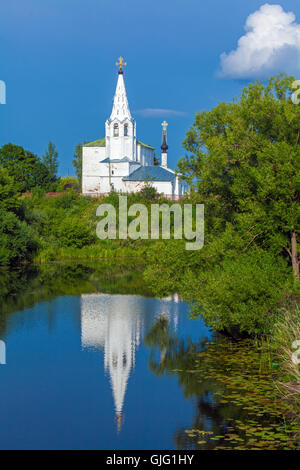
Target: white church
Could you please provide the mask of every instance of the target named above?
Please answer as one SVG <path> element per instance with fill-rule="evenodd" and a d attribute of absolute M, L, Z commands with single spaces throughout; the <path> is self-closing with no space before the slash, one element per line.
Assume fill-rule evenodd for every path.
<path fill-rule="evenodd" d="M 163 140 L 161 148 L 161 165 L 154 165 L 154 148 L 137 140 L 136 133 L 136 121 L 131 115 L 127 98 L 124 80 L 123 68 L 126 64 L 121 56 L 116 64 L 119 68 L 117 85 L 113 101 L 113 107 L 110 117 L 105 124 L 105 137 L 90 143 L 85 144 L 82 149 L 82 194 L 96 196 L 106 194 L 113 190 L 122 193 L 138 192 L 147 184 L 151 184 L 159 193 L 171 198 L 176 199 L 185 193 L 187 189 L 186 185 L 172 169 L 168 168 L 167 159 L 167 124 L 165 120 L 162 124 L 163 128 Z"/>

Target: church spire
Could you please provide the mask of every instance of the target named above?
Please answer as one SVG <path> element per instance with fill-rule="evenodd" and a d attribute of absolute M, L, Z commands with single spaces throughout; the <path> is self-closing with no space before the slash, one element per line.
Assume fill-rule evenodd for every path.
<path fill-rule="evenodd" d="M 126 64 L 121 56 L 118 62 L 116 62 L 116 65 L 119 66 L 118 79 L 115 93 L 113 103 L 113 107 L 111 115 L 109 120 L 117 119 L 120 121 L 122 121 L 127 118 L 127 119 L 131 120 L 131 115 L 128 103 L 123 74 L 123 68 Z"/>
<path fill-rule="evenodd" d="M 168 123 L 164 120 L 161 125 L 162 125 L 163 133 L 163 139 L 161 147 L 162 152 L 161 157 L 161 166 L 167 168 L 167 152 L 168 148 L 167 141 L 167 129 Z"/>

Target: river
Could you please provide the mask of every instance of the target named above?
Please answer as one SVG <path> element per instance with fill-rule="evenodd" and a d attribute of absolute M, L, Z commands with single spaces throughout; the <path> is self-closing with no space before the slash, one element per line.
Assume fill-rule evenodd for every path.
<path fill-rule="evenodd" d="M 0 321 L 0 337 L 6 349 L 6 364 L 0 365 L 0 449 L 159 449 L 214 448 L 230 431 L 234 420 L 253 427 L 249 415 L 244 412 L 241 403 L 224 399 L 225 391 L 215 380 L 215 371 L 209 373 L 211 358 L 215 356 L 222 368 L 224 342 L 200 320 L 189 320 L 189 306 L 175 294 L 163 299 L 154 298 L 143 283 L 140 271 L 112 266 L 99 267 L 64 265 L 50 265 L 25 271 L 1 272 L 2 299 Z M 203 352 L 207 354 L 197 372 L 194 365 Z M 228 442 L 238 444 L 242 434 L 237 431 Z M 278 427 L 280 416 L 274 416 L 272 423 Z M 259 421 L 271 425 L 264 415 Z M 267 446 L 274 445 L 274 441 L 266 439 Z M 225 343 L 226 351 L 233 345 Z M 284 448 L 286 440 L 279 447 Z"/>

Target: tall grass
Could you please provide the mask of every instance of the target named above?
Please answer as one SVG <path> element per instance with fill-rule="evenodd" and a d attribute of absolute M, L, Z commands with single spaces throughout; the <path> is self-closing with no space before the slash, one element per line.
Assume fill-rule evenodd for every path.
<path fill-rule="evenodd" d="M 281 307 L 274 328 L 272 340 L 272 346 L 279 363 L 281 380 L 279 381 L 284 394 L 289 398 L 294 397 L 299 399 L 300 395 L 300 365 L 295 362 L 298 357 L 300 361 L 300 305 L 295 302 L 290 301 L 287 305 Z M 299 341 L 299 346 L 296 346 L 295 341 Z M 297 352 L 299 349 L 299 355 Z"/>

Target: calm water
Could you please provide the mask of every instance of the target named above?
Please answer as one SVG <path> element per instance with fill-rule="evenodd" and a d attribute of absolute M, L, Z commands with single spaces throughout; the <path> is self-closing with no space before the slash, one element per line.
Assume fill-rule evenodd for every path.
<path fill-rule="evenodd" d="M 154 298 L 143 281 L 142 270 L 136 267 L 109 265 L 90 266 L 82 265 L 53 264 L 24 271 L 0 271 L 0 339 L 6 342 L 6 365 L 0 365 L 0 449 L 224 449 L 274 449 L 299 448 L 299 423 L 288 424 L 284 416 L 293 414 L 290 406 L 278 398 L 267 354 L 254 346 L 251 341 L 233 341 L 212 333 L 201 320 L 193 321 L 188 318 L 189 306 L 175 295 L 162 299 Z"/>
<path fill-rule="evenodd" d="M 200 341 L 208 341 L 212 334 L 202 321 L 191 322 L 188 318 L 188 305 L 175 296 L 163 299 L 104 292 L 93 278 L 93 289 L 85 279 L 67 282 L 80 292 L 79 285 L 85 284 L 84 290 L 95 292 L 57 296 L 49 278 L 45 279 L 40 275 L 37 283 L 35 274 L 22 281 L 22 294 L 8 297 L 5 311 L 1 315 L 1 325 L 0 338 L 6 342 L 6 365 L 0 365 L 0 448 L 5 449 L 171 449 L 180 448 L 180 436 L 184 434 L 184 430 L 192 427 L 197 413 L 197 397 L 194 393 L 189 396 L 171 368 L 163 366 L 171 344 L 173 355 L 180 351 L 201 348 Z M 20 308 L 20 296 L 22 306 L 33 305 L 28 308 Z M 61 283 L 61 278 L 54 276 L 57 283 Z"/>

